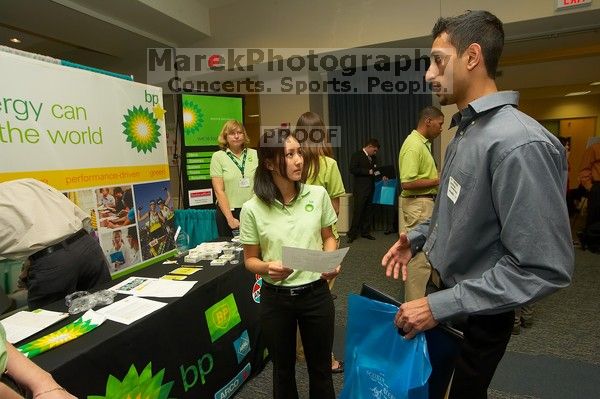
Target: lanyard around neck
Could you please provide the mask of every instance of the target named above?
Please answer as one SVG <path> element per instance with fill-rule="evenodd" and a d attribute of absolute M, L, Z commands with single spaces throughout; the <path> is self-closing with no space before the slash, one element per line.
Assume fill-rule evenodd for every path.
<path fill-rule="evenodd" d="M 247 154 L 247 149 L 245 148 L 244 147 L 242 161 L 241 165 L 239 164 L 237 159 L 233 154 L 231 151 L 226 151 L 226 153 L 230 158 L 235 165 L 237 166 L 240 171 L 242 175 L 242 177 L 244 177 L 244 173 L 246 160 Z"/>

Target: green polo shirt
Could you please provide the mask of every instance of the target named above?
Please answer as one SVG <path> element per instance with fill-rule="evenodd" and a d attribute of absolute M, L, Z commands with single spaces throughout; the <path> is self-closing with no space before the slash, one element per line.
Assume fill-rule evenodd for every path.
<path fill-rule="evenodd" d="M 243 205 L 240 218 L 240 240 L 243 244 L 260 246 L 262 259 L 264 262 L 282 260 L 282 247 L 286 246 L 306 249 L 323 250 L 323 243 L 321 235 L 321 229 L 332 225 L 338 220 L 328 195 L 322 186 L 302 185 L 300 194 L 290 205 L 284 206 L 277 200 L 271 207 L 256 196 L 253 197 Z M 272 284 L 287 286 L 296 286 L 313 282 L 320 278 L 321 272 L 294 271 L 289 277 L 282 281 L 274 282 L 266 275 L 262 276 L 265 281 Z M 283 265 L 293 269 L 295 265 Z"/>
<path fill-rule="evenodd" d="M 0 374 L 4 373 L 6 369 L 8 357 L 7 353 L 6 344 L 6 336 L 5 331 L 1 323 L 0 326 Z"/>
<path fill-rule="evenodd" d="M 228 199 L 230 208 L 241 208 L 244 203 L 252 197 L 253 193 L 254 176 L 258 163 L 258 157 L 255 149 L 246 148 L 247 154 L 246 161 L 244 165 L 244 173 L 243 177 L 240 169 L 229 156 L 228 153 L 235 157 L 235 155 L 228 149 L 215 152 L 211 158 L 210 169 L 210 176 L 223 178 L 225 193 Z M 240 181 L 244 177 L 249 178 L 249 187 L 240 187 Z M 240 156 L 235 158 L 241 167 L 243 161 L 244 151 Z"/>
<path fill-rule="evenodd" d="M 345 194 L 345 190 L 337 162 L 332 158 L 324 156 L 319 157 L 319 171 L 318 175 L 307 179 L 306 184 L 321 186 L 325 188 L 330 198 L 337 198 Z M 337 240 L 339 236 L 336 225 L 336 223 L 332 226 L 333 234 Z M 310 175 L 310 169 L 309 171 L 309 177 Z"/>
<path fill-rule="evenodd" d="M 431 151 L 431 142 L 414 129 L 405 140 L 401 148 L 399 155 L 399 172 L 401 183 L 411 182 L 422 179 L 434 179 L 438 177 L 438 173 Z M 433 194 L 437 194 L 437 187 L 431 187 L 426 189 L 412 190 L 404 189 L 400 195 L 404 197 L 415 195 Z"/>

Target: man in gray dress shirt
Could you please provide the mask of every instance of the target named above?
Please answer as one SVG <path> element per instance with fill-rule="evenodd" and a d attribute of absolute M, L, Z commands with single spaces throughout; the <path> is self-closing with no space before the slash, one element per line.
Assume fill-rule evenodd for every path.
<path fill-rule="evenodd" d="M 534 120 L 517 110 L 518 92 L 498 92 L 494 79 L 504 40 L 502 22 L 487 11 L 473 11 L 456 17 L 440 18 L 433 29 L 431 64 L 426 75 L 442 105 L 457 104 L 459 112 L 453 116 L 451 127 L 458 127 L 455 136 L 448 146 L 438 194 L 431 219 L 401 237 L 381 260 L 388 276 L 406 279 L 408 262 L 418 251 L 424 251 L 434 269 L 427 297 L 403 303 L 394 320 L 409 338 L 442 322 L 450 321 L 463 330 L 465 337 L 456 366 L 449 398 L 487 398 L 487 389 L 511 335 L 515 308 L 534 301 L 568 285 L 572 275 L 574 258 L 566 204 L 564 198 L 567 174 L 567 162 L 564 148 L 556 138 Z"/>

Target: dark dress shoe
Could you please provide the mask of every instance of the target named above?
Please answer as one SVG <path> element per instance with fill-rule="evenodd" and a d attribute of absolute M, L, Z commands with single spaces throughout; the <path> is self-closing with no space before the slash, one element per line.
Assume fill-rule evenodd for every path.
<path fill-rule="evenodd" d="M 350 237 L 350 235 L 347 239 L 347 243 L 351 243 L 357 238 L 353 237 Z"/>
<path fill-rule="evenodd" d="M 363 234 L 365 235 L 361 235 L 361 237 L 371 240 L 375 240 L 377 239 L 373 236 L 369 234 Z"/>
<path fill-rule="evenodd" d="M 388 230 L 384 232 L 384 235 L 396 234 L 399 232 L 396 230 Z"/>

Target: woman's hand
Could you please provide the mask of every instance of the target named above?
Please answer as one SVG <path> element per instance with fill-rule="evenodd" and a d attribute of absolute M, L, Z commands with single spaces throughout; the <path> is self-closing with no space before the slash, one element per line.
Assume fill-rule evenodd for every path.
<path fill-rule="evenodd" d="M 326 280 L 328 281 L 338 276 L 340 272 L 341 268 L 341 265 L 338 265 L 334 270 L 329 272 L 325 272 L 321 274 L 321 278 Z"/>
<path fill-rule="evenodd" d="M 281 261 L 273 261 L 271 262 L 267 262 L 268 268 L 268 273 L 270 278 L 274 281 L 280 281 L 286 279 L 294 270 L 283 266 Z"/>
<path fill-rule="evenodd" d="M 231 217 L 233 218 L 228 219 L 227 222 L 231 230 L 232 229 L 238 229 L 240 225 L 240 223 L 238 219 Z"/>

